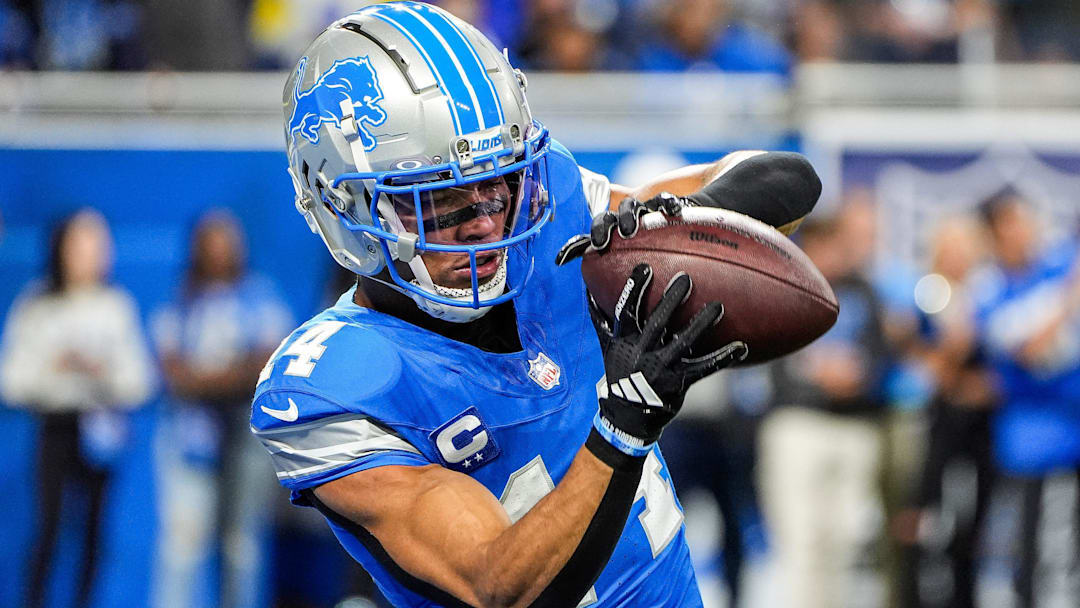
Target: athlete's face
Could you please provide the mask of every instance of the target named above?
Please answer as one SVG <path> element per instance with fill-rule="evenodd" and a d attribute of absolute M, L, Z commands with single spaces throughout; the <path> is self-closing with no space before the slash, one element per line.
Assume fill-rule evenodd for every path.
<path fill-rule="evenodd" d="M 424 195 L 422 219 L 426 241 L 430 243 L 457 245 L 477 245 L 499 241 L 504 238 L 513 195 L 504 177 L 494 178 L 473 184 L 433 191 Z M 434 283 L 445 287 L 463 289 L 472 288 L 469 255 L 429 251 L 423 254 L 423 259 Z M 482 284 L 494 277 L 505 254 L 505 249 L 478 252 L 476 257 L 477 279 Z M 413 201 L 410 196 L 394 197 L 395 208 L 407 231 L 417 233 L 419 228 Z"/>

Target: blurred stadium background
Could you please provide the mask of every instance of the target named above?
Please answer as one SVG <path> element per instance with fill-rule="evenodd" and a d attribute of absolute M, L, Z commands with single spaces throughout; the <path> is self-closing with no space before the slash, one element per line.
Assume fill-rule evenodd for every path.
<path fill-rule="evenodd" d="M 936 412 L 933 332 L 921 331 L 950 300 L 931 280 L 942 221 L 974 214 L 983 202 L 1005 191 L 1026 199 L 1038 220 L 1038 244 L 1069 243 L 1080 223 L 1080 4 L 1068 0 L 446 0 L 442 5 L 489 33 L 528 74 L 531 109 L 586 167 L 630 186 L 659 171 L 742 149 L 796 150 L 809 155 L 826 186 L 817 214 L 841 237 L 845 255 L 876 289 L 891 373 L 860 379 L 876 406 L 858 417 L 872 426 L 878 455 L 866 461 L 880 483 L 861 505 L 845 592 L 826 607 L 949 606 L 948 552 L 970 511 L 971 467 L 946 467 L 943 496 L 930 509 L 920 488 Z M 46 271 L 49 232 L 59 219 L 80 208 L 97 208 L 108 222 L 116 246 L 111 281 L 134 295 L 153 346 L 151 317 L 177 298 L 190 253 L 190 232 L 207 209 L 228 209 L 244 232 L 249 267 L 273 283 L 295 319 L 305 319 L 327 304 L 342 282 L 321 244 L 295 213 L 284 155 L 280 103 L 286 71 L 320 28 L 361 3 L 338 0 L 0 0 L 0 313 L 7 314 L 20 291 Z M 43 605 L 156 606 L 161 510 L 156 458 L 170 397 L 160 377 L 153 397 L 131 413 L 127 445 L 112 462 L 96 578 L 87 598 L 76 587 L 85 517 L 69 491 L 46 592 L 27 589 L 30 557 L 41 516 L 34 497 L 38 423 L 33 411 L 13 402 L 0 409 L 0 606 L 32 605 L 30 598 L 45 593 Z M 1035 606 L 1080 606 L 1077 468 L 1079 422 L 1061 427 L 1064 457 L 1027 475 L 998 475 L 974 555 L 979 606 L 1023 606 L 1011 583 L 1023 570 L 1025 537 L 1042 537 L 1034 571 Z M 267 558 L 251 579 L 250 605 L 287 607 L 364 606 L 366 586 L 318 518 L 289 508 L 283 490 L 262 506 L 273 521 L 247 549 Z M 734 518 L 744 560 L 740 606 L 802 606 L 783 598 L 783 571 L 759 497 L 737 495 L 732 508 L 706 493 L 712 480 L 678 481 L 707 607 L 729 605 L 721 546 Z M 783 393 L 776 369 L 758 368 L 707 380 L 693 392 L 680 437 L 698 432 L 701 449 L 682 468 L 701 478 L 718 469 L 709 460 L 725 457 L 752 489 L 757 435 Z M 215 574 L 223 558 L 215 548 L 201 569 L 190 606 L 220 605 Z M 1039 479 L 1040 526 L 1024 517 L 1031 479 Z M 1080 368 L 1080 355 L 1066 355 L 1058 369 Z M 1052 303 L 1032 301 L 1031 324 Z M 911 569 L 917 590 L 904 594 L 902 580 Z M 1080 394 L 1074 394 L 1070 411 L 1080 419 Z M 710 455 L 709 445 L 733 445 Z M 856 208 L 869 212 L 858 227 Z"/>

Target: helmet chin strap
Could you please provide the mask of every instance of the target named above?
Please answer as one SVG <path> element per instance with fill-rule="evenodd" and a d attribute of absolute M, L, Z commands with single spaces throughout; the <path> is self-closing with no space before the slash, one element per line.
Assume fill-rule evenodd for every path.
<path fill-rule="evenodd" d="M 440 303 L 411 292 L 407 292 L 421 310 L 438 319 L 456 323 L 464 323 L 476 320 L 484 316 L 491 308 L 490 306 L 475 308 L 468 306 L 456 306 Z M 467 304 L 473 301 L 472 289 L 460 289 L 444 287 L 433 282 L 421 256 L 417 256 L 408 263 L 415 277 L 411 283 L 421 288 L 447 298 Z M 507 272 L 507 256 L 504 254 L 494 277 L 482 285 L 478 286 L 479 297 L 489 296 L 494 297 L 502 293 L 505 287 Z"/>

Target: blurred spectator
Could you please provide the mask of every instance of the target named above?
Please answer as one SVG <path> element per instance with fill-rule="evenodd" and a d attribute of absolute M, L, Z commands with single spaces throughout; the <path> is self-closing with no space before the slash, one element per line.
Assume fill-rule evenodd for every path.
<path fill-rule="evenodd" d="M 150 68 L 189 71 L 203 70 L 207 71 L 248 69 L 251 65 L 249 44 L 244 35 L 247 1 L 197 0 L 144 0 L 145 11 L 144 34 Z"/>
<path fill-rule="evenodd" d="M 128 443 L 128 421 L 125 411 L 146 401 L 152 388 L 152 367 L 134 302 L 124 290 L 106 284 L 112 261 L 112 242 L 105 220 L 97 211 L 85 209 L 64 220 L 54 229 L 50 243 L 46 278 L 27 287 L 11 310 L 4 332 L 4 342 L 0 360 L 0 384 L 4 401 L 24 407 L 38 418 L 37 477 L 38 531 L 30 560 L 25 606 L 32 607 L 45 605 L 48 578 L 60 526 L 62 497 L 68 485 L 76 486 L 80 502 L 76 518 L 82 519 L 83 552 L 76 584 L 80 605 L 89 605 L 99 554 L 104 502 L 114 464 Z M 62 511 L 71 517 L 70 506 Z"/>
<path fill-rule="evenodd" d="M 603 41 L 595 31 L 589 30 L 570 19 L 566 19 L 547 23 L 548 31 L 541 33 L 547 40 L 540 55 L 534 62 L 534 66 L 539 69 L 555 71 L 576 72 L 592 71 L 602 67 Z"/>
<path fill-rule="evenodd" d="M 373 0 L 251 0 L 245 4 L 251 63 L 248 67 L 255 69 L 291 69 L 310 42 L 329 25 L 343 16 L 377 2 Z M 432 4 L 439 6 L 490 34 L 485 26 L 488 20 L 487 2 L 483 0 L 433 0 Z M 500 3 L 499 26 L 503 28 L 508 13 L 512 12 Z M 515 0 L 507 4 L 513 4 L 524 0 Z M 500 37 L 496 36 L 491 39 L 498 41 Z"/>
<path fill-rule="evenodd" d="M 1003 33 L 1009 37 L 1014 46 L 1006 60 L 1053 61 L 1077 61 L 1080 57 L 1080 36 L 1076 36 L 1080 28 L 1080 5 L 1074 0 L 1003 0 L 1001 10 L 1008 18 L 1008 26 Z"/>
<path fill-rule="evenodd" d="M 21 0 L 0 0 L 0 67 L 31 68 L 33 52 L 32 48 L 35 37 L 33 25 L 26 9 L 26 2 Z"/>
<path fill-rule="evenodd" d="M 785 48 L 765 33 L 739 21 L 732 20 L 728 0 L 668 0 L 659 10 L 659 29 L 640 48 L 637 68 L 648 71 L 679 71 L 705 69 L 739 72 L 765 72 L 786 75 L 791 71 L 792 59 Z"/>
<path fill-rule="evenodd" d="M 838 60 L 891 63 L 910 62 L 953 63 L 959 61 L 993 61 L 995 57 L 997 15 L 996 4 L 988 0 L 867 0 L 851 2 L 844 0 L 808 0 L 800 5 L 794 23 L 795 48 L 802 60 Z"/>
<path fill-rule="evenodd" d="M 877 511 L 881 440 L 879 419 L 883 406 L 878 391 L 886 360 L 880 305 L 874 291 L 852 263 L 837 220 L 813 220 L 801 227 L 802 247 L 832 285 L 841 308 L 836 325 L 815 343 L 775 364 L 776 409 L 763 422 L 760 440 L 760 490 L 766 521 L 773 535 L 776 559 L 786 595 L 781 605 L 797 608 L 828 608 L 845 605 L 852 592 L 850 576 L 858 551 L 873 535 L 873 514 Z"/>
<path fill-rule="evenodd" d="M 982 215 L 991 234 L 992 245 L 999 269 L 981 283 L 978 303 L 979 325 L 988 355 L 999 377 L 1003 400 L 993 426 L 997 461 L 1006 473 L 1020 480 L 1024 494 L 1020 535 L 1020 565 L 1015 582 L 1019 607 L 1028 608 L 1038 605 L 1040 550 L 1038 543 L 1044 480 L 1054 473 L 1080 470 L 1080 250 L 1074 240 L 1047 246 L 1039 243 L 1039 226 L 1028 204 L 1013 193 L 1005 193 L 983 204 Z M 1080 546 L 1071 555 L 1080 554 Z"/>
<path fill-rule="evenodd" d="M 47 69 L 74 70 L 129 69 L 145 67 L 139 44 L 140 6 L 130 0 L 37 0 L 38 19 L 41 27 L 37 49 L 39 66 Z"/>
<path fill-rule="evenodd" d="M 290 313 L 267 280 L 247 273 L 242 233 L 236 219 L 222 211 L 211 211 L 202 217 L 193 233 L 189 268 L 176 303 L 155 315 L 154 332 L 172 401 L 158 444 L 161 519 L 162 523 L 154 606 L 188 608 L 201 605 L 248 608 L 261 605 L 266 600 L 265 549 L 272 510 L 268 507 L 277 487 L 261 447 L 248 432 L 250 402 L 261 367 L 293 324 Z M 221 552 L 220 585 L 201 590 L 210 559 L 217 551 Z"/>
<path fill-rule="evenodd" d="M 0 0 L 0 66 L 65 70 L 116 70 L 139 69 L 145 67 L 145 59 L 141 40 L 142 6 L 133 0 Z"/>
<path fill-rule="evenodd" d="M 911 62 L 1070 61 L 1080 60 L 1080 8 L 1069 0 L 799 0 L 498 0 L 431 0 L 476 25 L 529 69 L 682 71 L 696 68 L 789 74 L 792 53 L 802 61 Z M 52 69 L 156 69 L 199 70 L 280 69 L 292 67 L 303 47 L 334 19 L 377 0 L 244 0 L 236 2 L 149 0 L 0 0 L 0 66 Z"/>
<path fill-rule="evenodd" d="M 959 217 L 945 221 L 934 236 L 930 272 L 919 281 L 914 294 L 921 313 L 921 359 L 931 372 L 937 386 L 930 410 L 931 421 L 928 451 L 916 510 L 899 519 L 894 532 L 910 545 L 919 545 L 921 567 L 911 574 L 905 597 L 907 606 L 948 606 L 954 608 L 976 607 L 976 580 L 978 549 L 996 475 L 992 457 L 991 418 L 997 399 L 995 385 L 975 338 L 975 311 L 971 286 L 985 251 L 983 233 L 971 218 Z M 915 572 L 932 570 L 937 574 L 921 586 Z"/>
<path fill-rule="evenodd" d="M 829 0 L 807 0 L 799 5 L 797 16 L 793 24 L 793 49 L 800 61 L 836 61 L 842 56 L 845 39 L 845 21 L 837 3 Z"/>
<path fill-rule="evenodd" d="M 971 14 L 978 9 L 989 10 L 986 0 L 892 0 L 888 1 L 857 3 L 853 14 L 855 27 L 850 46 L 851 58 L 876 62 L 956 62 L 960 60 L 960 37 L 965 28 L 971 25 Z"/>
<path fill-rule="evenodd" d="M 926 441 L 925 407 L 930 400 L 933 387 L 918 347 L 918 312 L 912 296 L 918 276 L 910 265 L 896 258 L 874 258 L 877 240 L 878 210 L 871 191 L 859 188 L 846 192 L 840 218 L 841 239 L 851 264 L 871 282 L 882 307 L 882 320 L 889 356 L 882 380 L 881 395 L 886 407 L 882 419 L 882 439 L 881 492 L 886 522 L 890 522 L 914 502 L 923 461 Z M 910 580 L 915 558 L 910 544 L 900 542 L 891 534 L 886 534 L 881 545 L 881 563 L 888 592 L 887 605 L 896 608 L 907 608 L 912 605 L 904 599 L 903 581 Z"/>
<path fill-rule="evenodd" d="M 259 69 L 292 69 L 308 44 L 331 23 L 341 17 L 370 3 L 345 0 L 251 0 L 247 16 L 249 36 L 253 62 L 251 67 Z"/>
<path fill-rule="evenodd" d="M 619 14 L 614 3 L 592 3 L 606 6 L 610 4 L 612 10 L 596 12 L 588 10 L 590 3 L 571 0 L 541 0 L 528 6 L 526 21 L 516 48 L 516 55 L 528 69 L 539 70 L 581 72 L 608 69 L 624 69 L 630 67 L 629 60 L 625 53 L 614 53 L 606 34 L 613 25 Z"/>

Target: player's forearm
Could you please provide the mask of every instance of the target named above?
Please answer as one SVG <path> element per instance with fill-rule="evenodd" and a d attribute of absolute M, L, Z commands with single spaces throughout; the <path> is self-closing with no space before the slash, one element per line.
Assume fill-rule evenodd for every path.
<path fill-rule="evenodd" d="M 541 500 L 524 516 L 485 547 L 486 564 L 482 569 L 486 575 L 478 586 L 485 605 L 498 606 L 530 606 L 554 580 L 578 548 L 603 499 L 613 475 L 613 469 L 583 447 L 579 451 L 567 473 L 555 489 Z M 585 595 L 589 588 L 585 585 L 577 599 Z"/>
<path fill-rule="evenodd" d="M 742 161 L 767 152 L 758 150 L 733 152 L 714 162 L 684 166 L 667 172 L 627 193 L 634 198 L 643 201 L 654 197 L 663 192 L 685 197 L 697 192 Z M 618 205 L 611 205 L 614 210 Z"/>

